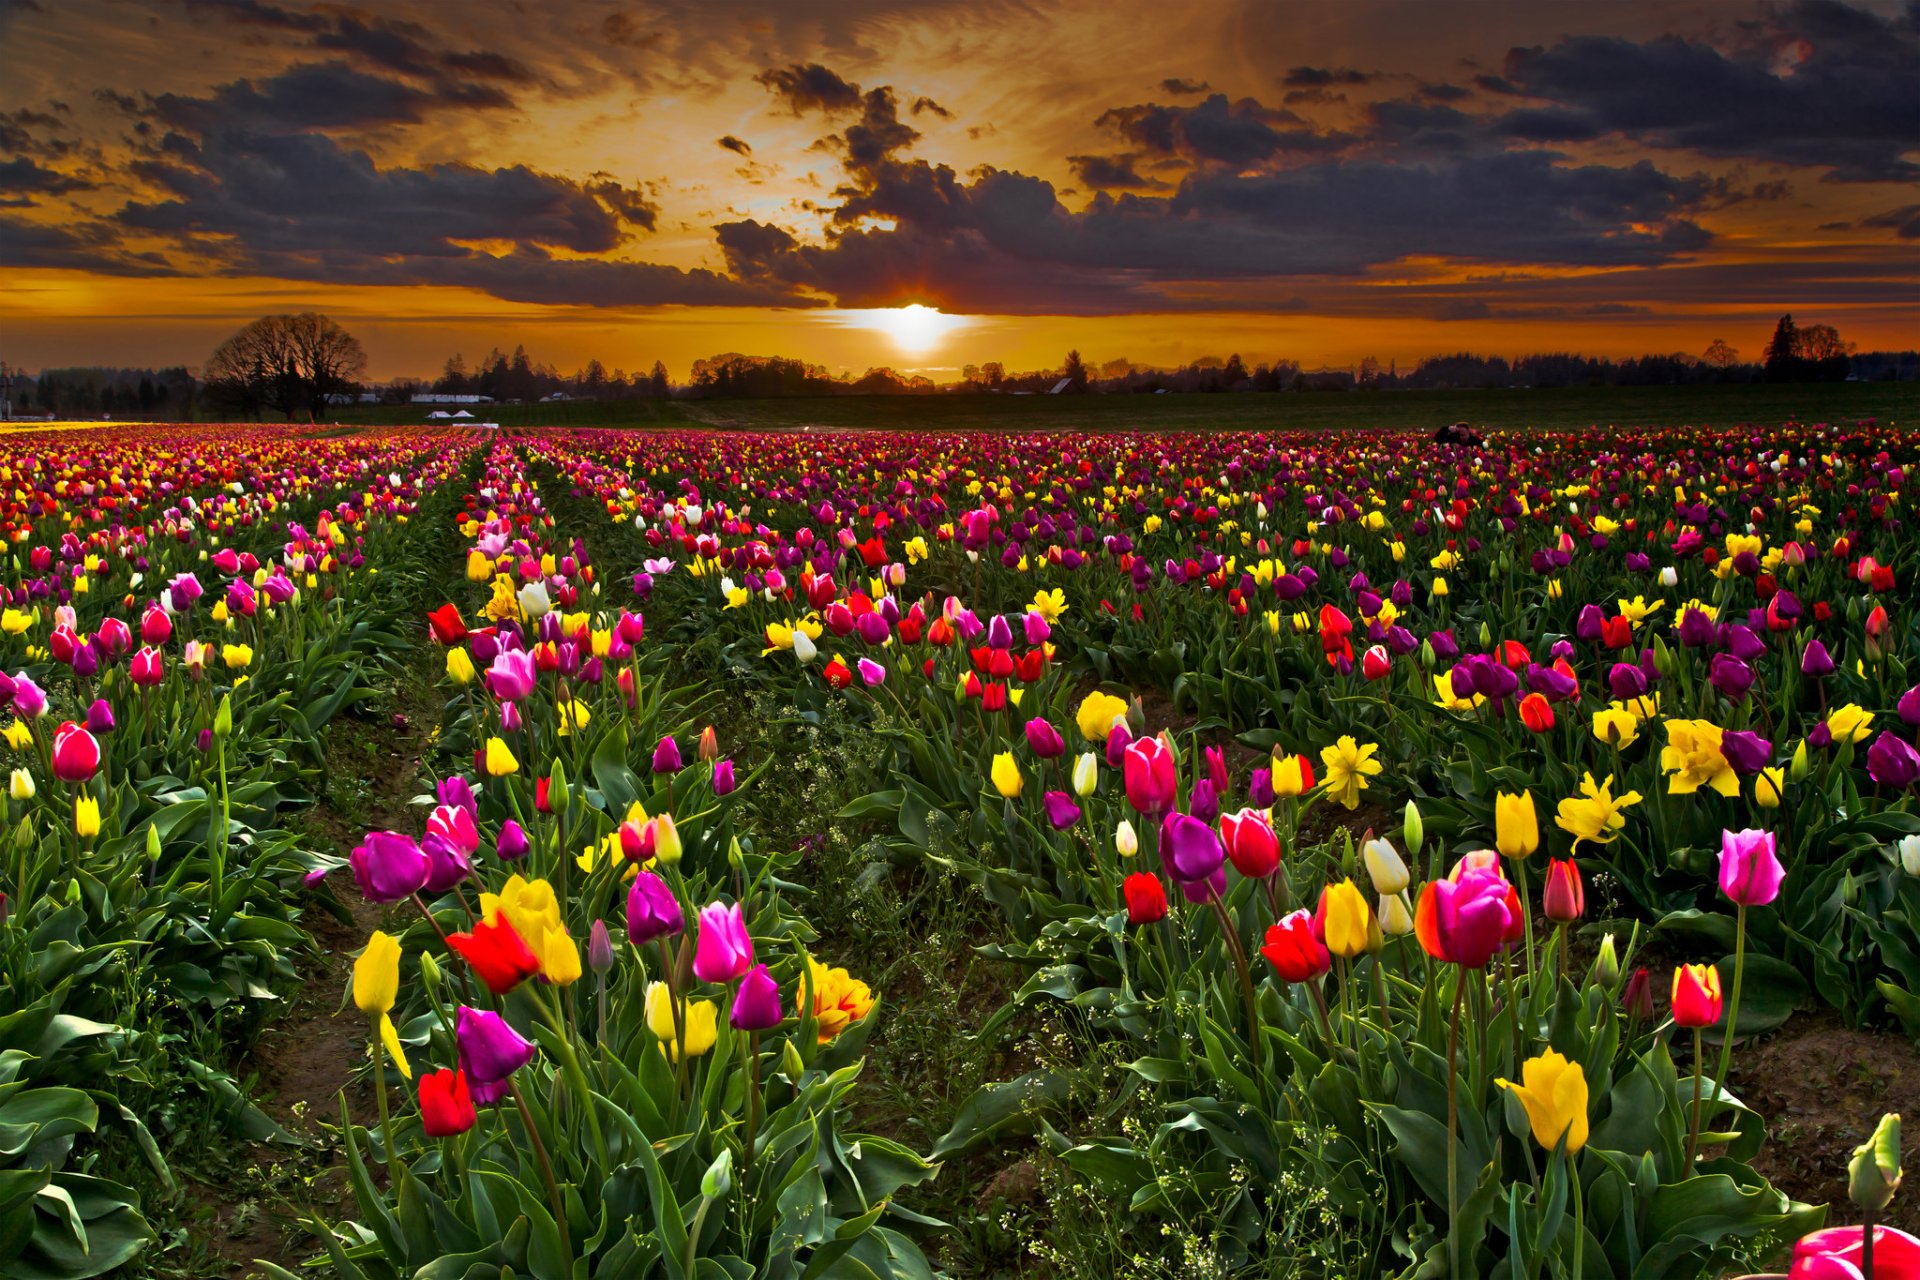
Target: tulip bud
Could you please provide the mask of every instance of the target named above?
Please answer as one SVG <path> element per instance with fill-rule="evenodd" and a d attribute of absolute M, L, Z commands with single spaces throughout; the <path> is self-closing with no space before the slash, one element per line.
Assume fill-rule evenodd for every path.
<path fill-rule="evenodd" d="M 1413 932 L 1415 926 L 1413 916 L 1404 893 L 1380 896 L 1378 907 L 1378 927 L 1386 936 L 1401 936 Z"/>
<path fill-rule="evenodd" d="M 1602 939 L 1591 973 L 1591 980 L 1604 988 L 1610 989 L 1617 984 L 1620 976 L 1620 968 L 1614 933 L 1609 932 Z"/>
<path fill-rule="evenodd" d="M 12 799 L 19 801 L 32 800 L 37 792 L 37 787 L 29 771 L 23 768 L 17 768 L 12 771 L 9 788 Z"/>
<path fill-rule="evenodd" d="M 157 862 L 162 855 L 162 845 L 159 831 L 156 825 L 148 824 L 145 840 L 145 852 L 149 861 Z"/>
<path fill-rule="evenodd" d="M 1654 1014 L 1654 1001 L 1650 973 L 1644 966 L 1635 970 L 1628 980 L 1623 997 L 1624 1010 L 1630 1022 L 1639 1023 L 1652 1021 Z"/>
<path fill-rule="evenodd" d="M 1920 879 L 1920 834 L 1904 836 L 1899 842 L 1897 848 L 1900 865 L 1905 875 Z"/>
<path fill-rule="evenodd" d="M 570 791 L 563 762 L 557 756 L 552 763 L 547 781 L 548 805 L 554 814 L 564 816 L 570 807 Z"/>
<path fill-rule="evenodd" d="M 1422 815 L 1415 801 L 1411 799 L 1406 804 L 1403 823 L 1403 839 L 1409 854 L 1417 858 L 1421 852 L 1424 840 L 1424 824 Z"/>
<path fill-rule="evenodd" d="M 1139 845 L 1138 837 L 1130 821 L 1123 819 L 1116 830 L 1115 839 L 1115 848 L 1121 858 L 1132 858 L 1138 853 Z"/>
<path fill-rule="evenodd" d="M 1084 752 L 1077 758 L 1072 775 L 1072 785 L 1076 794 L 1083 798 L 1091 795 L 1096 788 L 1098 779 L 1098 765 L 1096 756 L 1091 752 Z"/>
<path fill-rule="evenodd" d="M 1855 1149 L 1848 1167 L 1848 1193 L 1853 1203 L 1862 1210 L 1876 1214 L 1884 1210 L 1899 1187 L 1902 1177 L 1900 1144 L 1901 1122 L 1898 1113 L 1885 1114 L 1868 1140 Z"/>
<path fill-rule="evenodd" d="M 603 919 L 596 919 L 591 927 L 588 951 L 588 965 L 595 974 L 603 975 L 612 969 L 615 963 L 615 956 L 607 927 Z"/>
<path fill-rule="evenodd" d="M 224 739 L 232 735 L 233 723 L 231 703 L 231 694 L 223 695 L 215 715 L 213 726 L 213 733 L 216 739 Z"/>
<path fill-rule="evenodd" d="M 1792 756 L 1789 768 L 1789 779 L 1797 783 L 1805 780 L 1810 771 L 1809 755 L 1806 741 L 1802 739 Z"/>
<path fill-rule="evenodd" d="M 441 968 L 431 953 L 423 951 L 419 957 L 419 968 L 421 976 L 431 995 L 437 1000 L 442 978 Z"/>
<path fill-rule="evenodd" d="M 662 814 L 650 821 L 654 832 L 654 857 L 662 866 L 674 866 L 680 861 L 683 853 L 683 845 L 673 818 L 671 814 Z"/>
<path fill-rule="evenodd" d="M 783 1042 L 782 1051 L 782 1073 L 786 1075 L 790 1081 L 797 1082 L 805 1072 L 805 1063 L 791 1039 Z"/>
<path fill-rule="evenodd" d="M 1489 649 L 1492 645 L 1492 634 L 1488 623 L 1484 621 L 1480 625 L 1479 642 L 1481 649 Z"/>

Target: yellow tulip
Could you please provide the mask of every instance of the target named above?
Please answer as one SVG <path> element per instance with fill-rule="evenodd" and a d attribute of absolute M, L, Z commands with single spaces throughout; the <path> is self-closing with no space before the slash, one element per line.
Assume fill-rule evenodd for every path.
<path fill-rule="evenodd" d="M 1363 954 L 1369 949 L 1369 935 L 1376 927 L 1367 900 L 1351 879 L 1344 879 L 1323 889 L 1320 904 L 1325 943 L 1330 953 L 1350 958 Z"/>
<path fill-rule="evenodd" d="M 1588 1140 L 1588 1085 L 1580 1066 L 1552 1049 L 1522 1064 L 1522 1083 L 1517 1085 L 1505 1079 L 1497 1079 L 1496 1084 L 1515 1093 L 1520 1099 L 1528 1116 L 1533 1137 L 1544 1149 L 1553 1150 L 1564 1138 L 1568 1155 L 1576 1154 Z"/>
<path fill-rule="evenodd" d="M 1754 779 L 1754 799 L 1757 806 L 1766 809 L 1778 808 L 1782 800 L 1785 783 L 1784 769 L 1776 767 L 1763 769 Z"/>
<path fill-rule="evenodd" d="M 32 741 L 31 731 L 22 720 L 16 719 L 10 722 L 0 737 L 3 737 L 9 747 L 15 750 L 24 750 Z"/>
<path fill-rule="evenodd" d="M 582 976 L 582 964 L 578 946 L 564 928 L 548 926 L 541 939 L 539 953 L 542 974 L 549 982 L 562 987 L 571 985 Z"/>
<path fill-rule="evenodd" d="M 1093 743 L 1105 743 L 1116 720 L 1127 715 L 1128 704 L 1120 698 L 1100 691 L 1094 691 L 1083 700 L 1076 713 L 1076 723 L 1084 739 Z"/>
<path fill-rule="evenodd" d="M 35 796 L 37 789 L 31 773 L 23 768 L 17 768 L 12 771 L 9 790 L 11 798 L 17 801 L 31 800 Z"/>
<path fill-rule="evenodd" d="M 1502 855 L 1519 858 L 1531 855 L 1539 847 L 1539 832 L 1536 806 L 1530 791 L 1524 791 L 1517 795 L 1501 792 L 1497 793 L 1495 803 L 1496 848 Z"/>
<path fill-rule="evenodd" d="M 487 741 L 485 752 L 485 770 L 489 776 L 497 777 L 511 775 L 519 771 L 519 763 L 505 742 L 496 736 Z"/>
<path fill-rule="evenodd" d="M 465 647 L 456 647 L 447 650 L 445 667 L 447 676 L 457 685 L 466 686 L 475 678 L 476 669 Z"/>
<path fill-rule="evenodd" d="M 373 1015 L 387 1014 L 396 1000 L 399 978 L 399 966 L 402 950 L 397 940 L 383 931 L 375 930 L 354 965 L 352 994 L 355 1005 L 363 1012 Z"/>
<path fill-rule="evenodd" d="M 466 573 L 468 580 L 475 582 L 487 581 L 492 574 L 492 563 L 486 555 L 478 550 L 471 550 L 467 556 Z"/>
<path fill-rule="evenodd" d="M 664 983 L 655 981 L 647 986 L 645 1002 L 647 1024 L 669 1058 L 678 1062 L 680 1055 L 676 1034 L 672 994 Z M 690 1057 L 702 1056 L 712 1049 L 717 1038 L 717 1006 L 711 1001 L 687 1001 L 682 1007 L 686 1054 Z"/>
<path fill-rule="evenodd" d="M 252 663 L 254 655 L 251 646 L 240 644 L 226 644 L 222 650 L 222 659 L 225 666 L 230 669 L 238 669 L 246 667 Z"/>
<path fill-rule="evenodd" d="M 83 839 L 95 837 L 100 829 L 100 815 L 98 803 L 92 796 L 83 794 L 76 797 L 74 822 L 76 834 Z"/>
<path fill-rule="evenodd" d="M 1017 798 L 1024 788 L 1024 780 L 1011 752 L 1002 752 L 994 757 L 991 769 L 991 779 L 996 789 L 1001 796 L 1008 799 Z"/>

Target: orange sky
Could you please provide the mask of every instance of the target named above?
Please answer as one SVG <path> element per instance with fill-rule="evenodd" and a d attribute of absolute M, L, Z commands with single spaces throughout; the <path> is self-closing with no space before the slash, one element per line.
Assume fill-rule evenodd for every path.
<path fill-rule="evenodd" d="M 1094 359 L 1166 363 L 1231 352 L 1319 367 L 1453 350 L 1699 351 L 1718 336 L 1756 357 L 1780 311 L 1835 324 L 1864 349 L 1911 346 L 1920 326 L 1916 23 L 1898 3 L 1417 3 L 1198 4 L 1169 22 L 1164 6 L 1141 3 L 621 3 L 573 0 L 460 8 L 403 0 L 362 7 L 288 0 L 17 0 L 0 8 L 10 73 L 0 88 L 0 357 L 18 365 L 196 363 L 237 324 L 270 310 L 325 309 L 363 338 L 376 376 L 433 373 L 448 354 L 518 344 L 567 371 L 592 358 L 632 370 L 728 351 L 789 354 L 855 372 L 877 363 L 940 374 L 993 358 L 1016 368 L 1053 366 L 1070 345 Z M 895 342 L 863 309 L 936 304 L 958 318 L 939 341 Z"/>

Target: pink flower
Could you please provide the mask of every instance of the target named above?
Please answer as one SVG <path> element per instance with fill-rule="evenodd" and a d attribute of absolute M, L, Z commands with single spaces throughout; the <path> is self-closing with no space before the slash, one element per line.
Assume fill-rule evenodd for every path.
<path fill-rule="evenodd" d="M 1177 778 L 1172 752 L 1158 736 L 1136 740 L 1125 748 L 1123 766 L 1125 789 L 1129 802 L 1136 811 L 1146 816 L 1158 816 L 1173 808 L 1177 792 Z"/>
<path fill-rule="evenodd" d="M 1785 873 L 1776 855 L 1776 837 L 1770 832 L 1748 829 L 1737 832 L 1723 831 L 1719 880 L 1721 891 L 1734 903 L 1746 906 L 1765 906 L 1777 897 Z"/>
<path fill-rule="evenodd" d="M 1865 1232 L 1858 1226 L 1829 1228 L 1811 1233 L 1796 1244 L 1789 1274 L 1790 1280 L 1865 1280 L 1862 1259 Z M 1920 1280 L 1920 1239 L 1903 1231 L 1885 1226 L 1876 1226 L 1874 1230 L 1873 1280 Z"/>
<path fill-rule="evenodd" d="M 695 975 L 703 982 L 723 984 L 743 976 L 753 966 L 753 945 L 738 904 L 713 903 L 701 910 L 693 967 Z"/>

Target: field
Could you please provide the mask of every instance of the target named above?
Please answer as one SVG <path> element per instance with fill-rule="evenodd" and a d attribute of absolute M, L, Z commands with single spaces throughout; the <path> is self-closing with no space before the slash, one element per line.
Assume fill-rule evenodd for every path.
<path fill-rule="evenodd" d="M 958 395 L 787 399 L 572 402 L 473 407 L 477 416 L 509 426 L 645 426 L 693 422 L 727 429 L 788 430 L 801 428 L 947 430 L 983 429 L 1150 430 L 1238 429 L 1250 430 L 1385 429 L 1428 431 L 1456 420 L 1505 429 L 1683 425 L 1721 428 L 1746 423 L 1875 421 L 1908 425 L 1920 417 L 1920 383 L 1829 383 L 1817 384 L 1280 394 L 1048 396 Z M 427 413 L 423 408 L 358 406 L 339 410 L 338 421 L 363 424 L 419 425 Z"/>
<path fill-rule="evenodd" d="M 1920 1078 L 1920 630 L 1913 625 L 1913 388 L 1851 385 L 1631 391 L 697 402 L 530 406 L 498 431 L 418 425 L 62 427 L 13 433 L 1 470 L 0 763 L 0 1276 L 585 1277 L 1722 1277 L 1782 1266 L 1789 1251 L 1858 1248 L 1862 1221 L 1920 1227 L 1914 1196 L 1898 1197 L 1899 1108 Z M 1488 429 L 1481 444 L 1436 445 L 1432 426 L 1464 417 Z"/>

